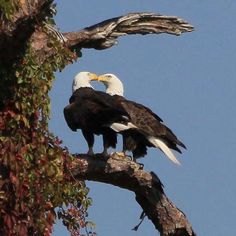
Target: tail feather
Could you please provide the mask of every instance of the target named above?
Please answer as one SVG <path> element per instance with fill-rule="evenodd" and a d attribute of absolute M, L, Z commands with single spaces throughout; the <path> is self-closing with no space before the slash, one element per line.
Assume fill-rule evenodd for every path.
<path fill-rule="evenodd" d="M 177 140 L 179 141 L 178 144 L 179 145 L 184 148 L 187 149 L 187 147 L 185 146 L 186 145 L 181 142 L 181 141 Z"/>
<path fill-rule="evenodd" d="M 153 145 L 161 150 L 170 160 L 176 164 L 181 165 L 181 164 L 174 155 L 168 146 L 161 140 L 153 137 L 149 137 L 148 139 Z"/>

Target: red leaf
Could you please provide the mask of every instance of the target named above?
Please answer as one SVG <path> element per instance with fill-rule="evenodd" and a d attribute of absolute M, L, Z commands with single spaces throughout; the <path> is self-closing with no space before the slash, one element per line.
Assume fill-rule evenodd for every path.
<path fill-rule="evenodd" d="M 10 179 L 13 184 L 17 186 L 19 185 L 19 181 L 17 177 L 15 176 L 13 172 L 10 172 Z"/>
<path fill-rule="evenodd" d="M 0 129 L 2 129 L 2 131 L 5 127 L 5 123 L 3 119 L 2 118 L 1 116 L 0 119 Z"/>
<path fill-rule="evenodd" d="M 28 150 L 28 146 L 23 146 L 20 151 L 22 155 L 26 153 Z"/>
<path fill-rule="evenodd" d="M 5 215 L 4 218 L 4 224 L 7 225 L 8 228 L 11 229 L 12 229 L 13 225 L 13 223 L 10 215 Z"/>
<path fill-rule="evenodd" d="M 22 161 L 22 159 L 23 159 L 21 155 L 17 154 L 15 155 L 17 156 L 15 156 L 18 161 Z"/>
<path fill-rule="evenodd" d="M 7 112 L 10 116 L 10 117 L 14 118 L 13 117 L 17 114 L 11 110 L 8 110 Z"/>
<path fill-rule="evenodd" d="M 21 224 L 19 228 L 20 228 L 19 231 L 19 236 L 23 236 L 27 235 L 27 228 L 25 224 Z"/>
<path fill-rule="evenodd" d="M 53 208 L 53 206 L 51 202 L 49 200 L 47 203 L 46 201 L 45 208 L 47 210 L 48 210 L 52 208 Z"/>

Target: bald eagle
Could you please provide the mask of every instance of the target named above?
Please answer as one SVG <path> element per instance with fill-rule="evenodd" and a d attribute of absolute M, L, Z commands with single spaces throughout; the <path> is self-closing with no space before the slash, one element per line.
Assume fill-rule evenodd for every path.
<path fill-rule="evenodd" d="M 68 126 L 73 131 L 77 131 L 77 129 L 81 129 L 84 137 L 86 139 L 88 146 L 88 154 L 93 156 L 94 134 L 98 135 L 103 134 L 103 143 L 104 149 L 103 154 L 108 156 L 107 149 L 110 147 L 116 148 L 117 138 L 117 133 L 110 128 L 109 129 L 109 125 L 115 122 L 118 122 L 126 124 L 129 119 L 129 116 L 125 110 L 121 107 L 120 108 L 116 107 L 114 98 L 104 92 L 94 90 L 90 83 L 91 80 L 97 79 L 97 75 L 89 72 L 79 72 L 75 77 L 72 87 L 72 91 L 73 93 L 69 100 L 69 104 L 64 109 L 64 116 Z"/>
<path fill-rule="evenodd" d="M 97 77 L 97 80 L 102 82 L 106 87 L 106 93 L 110 95 L 116 99 L 116 105 L 119 109 L 123 109 L 127 112 L 131 119 L 129 125 L 125 125 L 117 123 L 113 123 L 110 127 L 123 135 L 123 151 L 129 150 L 133 152 L 133 158 L 136 159 L 143 156 L 147 154 L 147 147 L 154 147 L 158 148 L 172 161 L 176 164 L 180 164 L 179 162 L 171 150 L 172 149 L 180 153 L 182 153 L 178 146 L 185 148 L 186 147 L 176 136 L 163 122 L 163 120 L 150 109 L 141 104 L 128 100 L 123 97 L 123 85 L 121 81 L 113 74 L 104 74 Z"/>

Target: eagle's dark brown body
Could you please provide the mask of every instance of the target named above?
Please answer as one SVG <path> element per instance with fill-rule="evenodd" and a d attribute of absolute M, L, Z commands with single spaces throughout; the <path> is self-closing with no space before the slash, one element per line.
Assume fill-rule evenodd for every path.
<path fill-rule="evenodd" d="M 148 108 L 140 104 L 126 99 L 122 96 L 115 95 L 113 96 L 116 100 L 116 106 L 126 111 L 130 117 L 130 122 L 138 128 L 136 129 L 131 129 L 122 131 L 123 139 L 123 149 L 126 150 L 132 151 L 134 159 L 144 156 L 147 152 L 147 147 L 153 147 L 155 146 L 146 138 L 152 136 L 161 140 L 170 148 L 175 150 L 181 153 L 181 151 L 177 145 L 182 146 L 180 147 L 186 148 L 184 144 L 180 141 L 178 139 L 174 133 L 166 126 L 162 123 L 162 119 Z"/>
<path fill-rule="evenodd" d="M 94 154 L 92 149 L 94 142 L 94 134 L 98 135 L 102 134 L 104 142 L 104 152 L 109 147 L 116 148 L 117 138 L 117 134 L 107 126 L 111 123 L 116 122 L 126 122 L 128 118 L 127 114 L 122 107 L 118 108 L 115 103 L 115 99 L 103 92 L 93 90 L 92 88 L 78 88 L 73 94 L 69 100 L 70 104 L 64 108 L 64 116 L 67 123 L 71 130 L 75 131 L 80 128 L 88 144 L 89 148 L 89 154 Z"/>

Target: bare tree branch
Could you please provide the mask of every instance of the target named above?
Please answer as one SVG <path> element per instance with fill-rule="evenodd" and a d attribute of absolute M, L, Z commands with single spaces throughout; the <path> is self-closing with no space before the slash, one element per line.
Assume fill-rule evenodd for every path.
<path fill-rule="evenodd" d="M 79 51 L 83 48 L 106 49 L 111 47 L 117 44 L 117 38 L 120 36 L 135 34 L 139 34 L 143 35 L 148 34 L 156 34 L 165 33 L 179 36 L 183 33 L 193 31 L 193 26 L 189 24 L 185 21 L 177 17 L 171 16 L 165 16 L 153 13 L 132 13 L 126 15 L 106 20 L 97 24 L 81 30 L 76 32 L 71 32 L 63 33 L 63 35 L 66 39 L 65 47 L 67 47 L 71 50 L 75 50 Z M 32 46 L 39 56 L 40 58 L 44 58 L 53 54 L 47 46 L 48 41 L 48 37 L 44 32 L 37 31 L 32 38 Z"/>
<path fill-rule="evenodd" d="M 133 162 L 128 158 L 120 158 L 116 155 L 111 155 L 108 159 L 100 155 L 90 156 L 81 154 L 78 154 L 70 168 L 70 171 L 76 179 L 89 180 L 111 184 L 131 191 L 135 193 L 137 201 L 143 209 L 145 213 L 155 226 L 162 236 L 194 236 L 196 235 L 183 212 L 178 209 L 167 197 L 164 193 L 162 184 L 156 174 L 147 172 L 140 168 L 139 164 Z"/>
<path fill-rule="evenodd" d="M 86 48 L 105 49 L 111 47 L 117 43 L 117 37 L 132 34 L 139 34 L 143 35 L 148 34 L 155 34 L 166 33 L 175 35 L 179 35 L 183 33 L 193 31 L 193 26 L 189 24 L 185 21 L 177 17 L 171 16 L 164 16 L 159 14 L 151 13 L 131 13 L 126 15 L 110 19 L 89 27 L 77 32 L 71 32 L 63 34 L 68 40 L 67 45 L 72 48 Z"/>

